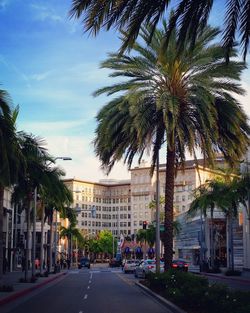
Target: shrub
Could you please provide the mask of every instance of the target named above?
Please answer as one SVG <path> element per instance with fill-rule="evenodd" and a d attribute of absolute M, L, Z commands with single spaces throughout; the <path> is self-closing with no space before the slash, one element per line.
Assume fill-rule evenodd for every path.
<path fill-rule="evenodd" d="M 214 284 L 209 286 L 207 278 L 188 273 L 170 270 L 165 273 L 159 274 L 152 274 L 147 275 L 147 283 L 150 288 L 158 292 L 172 302 L 186 310 L 189 311 L 189 310 L 201 313 L 220 313 L 224 312 L 231 313 L 246 313 L 250 312 L 250 292 L 234 291 L 230 290 L 228 287 L 221 284 Z"/>

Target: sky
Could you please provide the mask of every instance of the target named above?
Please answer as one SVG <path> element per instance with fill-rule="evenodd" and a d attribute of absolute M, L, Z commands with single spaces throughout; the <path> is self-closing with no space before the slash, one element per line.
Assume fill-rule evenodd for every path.
<path fill-rule="evenodd" d="M 100 167 L 100 163 L 95 156 L 92 142 L 94 138 L 96 125 L 95 117 L 100 108 L 109 100 L 104 96 L 95 98 L 91 95 L 95 90 L 114 81 L 108 77 L 108 71 L 104 69 L 99 69 L 100 62 L 106 58 L 108 52 L 118 51 L 119 45 L 118 34 L 113 31 L 107 32 L 103 31 L 96 37 L 83 33 L 80 21 L 69 19 L 68 13 L 71 5 L 71 0 L 0 0 L 0 80 L 1 88 L 6 90 L 10 93 L 14 106 L 19 105 L 20 109 L 17 126 L 19 130 L 23 130 L 45 139 L 49 152 L 55 157 L 67 156 L 72 158 L 72 161 L 57 160 L 57 165 L 65 169 L 67 178 L 77 178 L 90 181 L 97 181 L 107 177 Z M 247 90 L 246 96 L 239 98 L 248 115 L 250 116 L 250 70 L 246 70 L 243 75 L 242 80 L 243 87 Z M 124 179 L 129 178 L 129 174 L 125 166 L 121 162 L 115 165 L 108 178 Z M 211 22 L 219 27 L 224 15 L 222 8 L 217 7 L 211 17 Z"/>

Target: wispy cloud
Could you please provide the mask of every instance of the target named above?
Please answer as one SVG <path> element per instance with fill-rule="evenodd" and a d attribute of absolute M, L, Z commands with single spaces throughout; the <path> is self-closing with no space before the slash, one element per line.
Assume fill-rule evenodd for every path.
<path fill-rule="evenodd" d="M 98 159 L 94 154 L 94 150 L 91 142 L 93 138 L 89 138 L 78 136 L 73 137 L 63 136 L 50 136 L 46 138 L 48 144 L 48 148 L 50 152 L 53 156 L 68 156 L 72 158 L 72 161 L 66 162 L 62 162 L 58 161 L 57 164 L 65 169 L 66 173 L 66 177 L 73 177 L 85 180 L 92 181 L 96 182 L 103 178 L 107 178 L 107 175 L 101 170 L 100 163 Z M 126 167 L 122 163 L 115 165 L 108 178 L 114 178 L 125 179 L 129 178 L 129 174 Z"/>
<path fill-rule="evenodd" d="M 17 77 L 19 77 L 26 82 L 26 86 L 29 88 L 31 88 L 30 82 L 28 76 L 24 73 L 14 64 L 8 61 L 6 57 L 0 54 L 0 63 L 4 64 L 8 69 L 16 73 L 17 75 Z"/>
<path fill-rule="evenodd" d="M 54 71 L 46 71 L 46 72 L 34 74 L 30 75 L 30 79 L 37 80 L 35 81 L 40 81 L 44 80 L 50 76 L 53 72 Z"/>
<path fill-rule="evenodd" d="M 0 10 L 6 9 L 6 7 L 10 4 L 11 0 L 0 0 Z"/>
<path fill-rule="evenodd" d="M 36 20 L 45 21 L 45 20 L 49 20 L 53 22 L 61 22 L 65 19 L 64 18 L 56 13 L 53 9 L 46 6 L 34 3 L 33 2 L 30 6 L 31 8 L 34 12 L 33 18 Z"/>

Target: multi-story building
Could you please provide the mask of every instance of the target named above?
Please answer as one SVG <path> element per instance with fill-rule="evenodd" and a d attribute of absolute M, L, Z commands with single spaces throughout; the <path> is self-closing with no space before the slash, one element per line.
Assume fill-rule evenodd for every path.
<path fill-rule="evenodd" d="M 109 229 L 114 236 L 118 236 L 122 233 L 124 236 L 131 235 L 131 214 L 130 191 L 130 181 L 104 180 L 98 183 L 89 182 L 77 179 L 67 179 L 63 181 L 72 192 L 74 201 L 73 207 L 76 208 L 78 224 L 78 228 L 82 230 L 86 234 L 97 234 L 104 229 Z M 95 214 L 92 213 L 94 209 Z"/>
<path fill-rule="evenodd" d="M 139 229 L 142 229 L 144 220 L 151 224 L 155 217 L 155 210 L 150 208 L 150 202 L 155 199 L 156 193 L 156 175 L 150 175 L 151 168 L 144 161 L 138 166 L 130 170 L 131 179 L 126 181 L 108 180 L 99 181 L 99 183 L 89 182 L 77 179 L 68 179 L 64 181 L 74 195 L 74 203 L 73 205 L 78 213 L 78 227 L 86 234 L 98 233 L 101 229 L 109 229 L 114 235 L 119 237 L 121 233 L 125 236 L 136 235 Z M 189 259 L 191 263 L 198 264 L 200 256 L 201 238 L 201 224 L 205 224 L 204 230 L 206 239 L 205 247 L 207 259 L 210 255 L 210 242 L 209 211 L 207 221 L 201 220 L 199 213 L 194 217 L 187 217 L 187 212 L 193 199 L 193 191 L 207 180 L 211 179 L 220 174 L 218 172 L 207 167 L 200 160 L 198 167 L 193 160 L 186 162 L 185 169 L 178 169 L 175 181 L 174 208 L 174 212 L 175 218 L 181 223 L 181 230 L 174 242 L 175 256 L 183 257 Z M 215 247 L 217 255 L 222 259 L 226 258 L 226 228 L 225 217 L 222 212 L 215 210 L 214 215 L 214 224 L 216 243 Z M 160 187 L 160 195 L 164 197 L 165 189 L 165 182 L 166 178 L 165 165 L 160 165 L 159 171 Z M 224 163 L 223 159 L 218 159 L 217 163 L 219 167 L 223 167 Z M 242 256 L 237 261 L 240 268 L 242 261 Z M 93 217 L 92 210 L 94 206 L 97 214 Z M 242 254 L 242 250 L 240 246 L 238 256 Z"/>

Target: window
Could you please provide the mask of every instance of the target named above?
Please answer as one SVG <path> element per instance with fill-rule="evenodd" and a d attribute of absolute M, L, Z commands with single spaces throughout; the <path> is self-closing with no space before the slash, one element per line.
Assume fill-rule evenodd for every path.
<path fill-rule="evenodd" d="M 183 201 L 187 200 L 185 199 L 185 195 L 182 196 L 182 201 Z"/>

